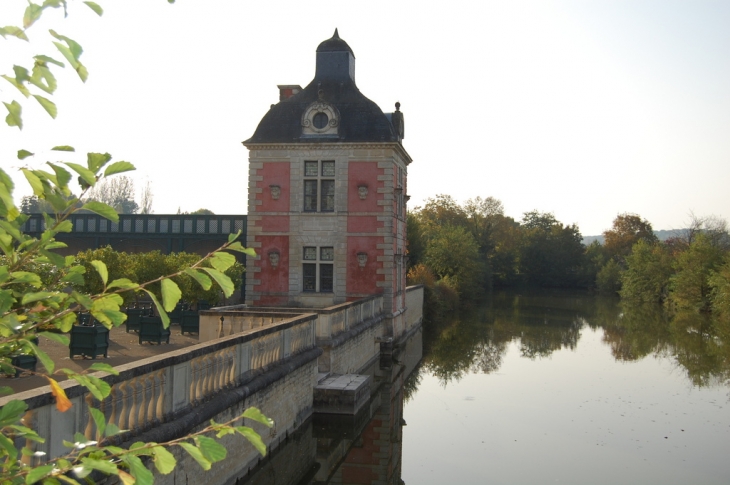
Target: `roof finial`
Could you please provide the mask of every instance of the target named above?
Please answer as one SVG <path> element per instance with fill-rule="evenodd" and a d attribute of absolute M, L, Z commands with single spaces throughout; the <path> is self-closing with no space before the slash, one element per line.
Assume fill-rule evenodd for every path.
<path fill-rule="evenodd" d="M 338 33 L 338 29 L 336 28 L 334 33 L 333 38 L 339 39 L 340 38 Z"/>

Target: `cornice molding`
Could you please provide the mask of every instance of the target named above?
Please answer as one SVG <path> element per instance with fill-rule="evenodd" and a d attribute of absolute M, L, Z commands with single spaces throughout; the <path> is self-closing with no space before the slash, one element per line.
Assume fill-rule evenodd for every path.
<path fill-rule="evenodd" d="M 316 150 L 345 150 L 368 149 L 392 149 L 399 153 L 408 166 L 413 160 L 403 146 L 397 142 L 373 142 L 369 143 L 365 142 L 351 143 L 344 142 L 330 143 L 317 142 L 311 143 L 304 142 L 298 143 L 253 143 L 241 142 L 249 151 L 256 150 L 284 150 L 293 151 Z"/>

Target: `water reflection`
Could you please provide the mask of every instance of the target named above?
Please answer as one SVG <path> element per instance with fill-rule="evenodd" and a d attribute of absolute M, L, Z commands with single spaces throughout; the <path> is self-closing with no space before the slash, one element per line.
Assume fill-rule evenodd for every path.
<path fill-rule="evenodd" d="M 507 293 L 494 294 L 484 305 L 465 311 L 450 321 L 434 322 L 426 328 L 424 342 L 425 368 L 439 378 L 443 385 L 459 380 L 469 373 L 494 373 L 500 369 L 509 344 L 513 342 L 518 344 L 521 357 L 532 359 L 549 358 L 555 351 L 576 349 L 584 327 L 603 330 L 603 340 L 617 361 L 632 362 L 651 356 L 668 359 L 682 371 L 694 386 L 703 386 L 727 383 L 730 378 L 730 347 L 723 342 L 730 342 L 730 322 L 695 313 L 683 313 L 670 316 L 661 305 L 634 305 L 611 298 L 603 298 L 581 293 L 561 292 Z"/>
<path fill-rule="evenodd" d="M 422 332 L 418 331 L 401 347 L 395 349 L 392 358 L 382 358 L 366 372 L 373 376 L 372 400 L 354 416 L 314 415 L 292 435 L 288 437 L 283 445 L 259 464 L 245 477 L 238 481 L 236 485 L 257 485 L 380 484 L 402 484 L 401 473 L 403 414 L 404 401 L 416 394 L 420 376 L 419 372 L 414 372 L 422 356 Z"/>

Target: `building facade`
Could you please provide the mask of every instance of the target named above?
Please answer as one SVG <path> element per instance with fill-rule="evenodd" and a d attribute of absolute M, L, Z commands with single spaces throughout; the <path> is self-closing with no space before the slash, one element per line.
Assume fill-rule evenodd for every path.
<path fill-rule="evenodd" d="M 293 306 L 321 308 L 377 294 L 384 295 L 384 305 L 395 316 L 405 309 L 405 280 L 407 169 L 411 159 L 402 144 L 404 133 L 403 115 L 397 102 L 395 112 L 387 114 L 359 91 L 355 82 L 355 56 L 348 44 L 336 33 L 320 44 L 316 52 L 316 74 L 308 86 L 279 85 L 280 99 L 261 120 L 253 136 L 243 143 L 249 150 L 249 190 L 247 232 L 247 245 L 256 249 L 259 257 L 248 263 L 246 278 L 246 303 L 253 306 Z"/>

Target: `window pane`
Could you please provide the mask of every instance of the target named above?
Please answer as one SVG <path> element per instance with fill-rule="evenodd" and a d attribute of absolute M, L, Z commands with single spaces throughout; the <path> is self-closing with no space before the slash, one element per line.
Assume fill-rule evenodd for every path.
<path fill-rule="evenodd" d="M 320 292 L 333 292 L 333 264 L 320 264 Z"/>
<path fill-rule="evenodd" d="M 321 180 L 322 188 L 321 211 L 334 211 L 334 202 L 335 184 L 334 180 Z"/>
<path fill-rule="evenodd" d="M 316 260 L 316 247 L 304 247 L 304 257 L 303 255 L 304 260 Z"/>
<path fill-rule="evenodd" d="M 322 176 L 335 176 L 335 162 L 333 161 L 323 161 L 322 164 Z"/>
<path fill-rule="evenodd" d="M 305 161 L 305 176 L 312 176 L 316 177 L 318 174 L 318 162 L 316 161 Z"/>
<path fill-rule="evenodd" d="M 317 211 L 317 180 L 304 180 L 304 211 Z"/>
<path fill-rule="evenodd" d="M 308 263 L 303 265 L 303 291 L 316 291 L 316 264 Z"/>
<path fill-rule="evenodd" d="M 333 261 L 334 259 L 334 248 L 332 247 L 322 247 L 320 250 L 320 259 L 324 261 Z"/>

